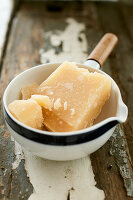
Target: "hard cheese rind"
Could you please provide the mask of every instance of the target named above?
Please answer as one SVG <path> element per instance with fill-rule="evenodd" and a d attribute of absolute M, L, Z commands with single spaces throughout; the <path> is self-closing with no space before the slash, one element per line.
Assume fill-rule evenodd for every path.
<path fill-rule="evenodd" d="M 43 107 L 44 124 L 49 130 L 54 131 L 70 131 L 82 129 L 92 125 L 94 120 L 100 113 L 103 106 L 109 97 L 111 88 L 111 82 L 108 77 L 96 72 L 90 73 L 87 69 L 79 68 L 73 63 L 65 62 L 56 69 L 40 86 L 41 94 L 46 95 L 53 101 L 53 106 L 51 111 Z"/>

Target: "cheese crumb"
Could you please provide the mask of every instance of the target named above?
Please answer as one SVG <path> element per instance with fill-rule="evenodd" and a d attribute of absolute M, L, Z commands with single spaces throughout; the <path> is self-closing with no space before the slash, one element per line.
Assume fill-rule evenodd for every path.
<path fill-rule="evenodd" d="M 36 101 L 39 105 L 48 109 L 50 109 L 51 105 L 50 98 L 48 96 L 44 95 L 32 95 L 31 98 L 32 99 Z"/>
<path fill-rule="evenodd" d="M 58 98 L 57 99 L 54 103 L 54 109 L 57 110 L 61 107 L 61 100 L 62 99 Z"/>
<path fill-rule="evenodd" d="M 64 110 L 67 110 L 67 101 L 65 101 L 64 104 Z"/>

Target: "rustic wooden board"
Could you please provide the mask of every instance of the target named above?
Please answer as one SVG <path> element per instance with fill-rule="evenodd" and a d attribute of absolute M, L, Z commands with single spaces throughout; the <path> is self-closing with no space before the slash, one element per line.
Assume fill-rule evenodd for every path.
<path fill-rule="evenodd" d="M 73 2 L 66 3 L 66 2 L 51 3 L 31 3 L 22 3 L 13 21 L 12 27 L 6 52 L 2 67 L 0 83 L 2 89 L 0 93 L 1 98 L 7 84 L 13 77 L 24 70 L 37 64 L 45 60 L 41 56 L 51 48 L 55 49 L 57 54 L 61 52 L 63 48 L 52 47 L 44 33 L 58 29 L 59 30 L 64 30 L 66 26 L 65 19 L 71 16 L 79 22 L 84 22 L 86 29 L 85 33 L 88 45 L 86 54 L 87 52 L 89 54 L 102 35 L 106 32 L 111 31 L 117 34 L 120 40 L 119 45 L 104 66 L 104 70 L 112 76 L 120 86 L 124 100 L 130 108 L 129 115 L 129 119 L 127 123 L 124 127 L 124 133 L 121 132 L 122 128 L 118 127 L 113 136 L 101 149 L 94 153 L 91 157 L 95 177 L 98 187 L 104 190 L 107 200 L 120 199 L 118 200 L 132 199 L 132 197 L 127 197 L 127 193 L 131 195 L 132 177 L 132 166 L 129 157 L 129 153 L 133 160 L 132 133 L 132 77 L 131 73 L 132 53 L 132 38 L 131 36 L 133 23 L 131 19 L 126 25 L 126 20 L 132 16 L 132 7 L 124 6 L 118 4 L 112 3 Z M 0 199 L 9 199 L 13 200 L 22 199 L 28 199 L 33 190 L 32 186 L 27 176 L 24 165 L 23 155 L 20 155 L 19 165 L 14 170 L 13 163 L 19 158 L 15 154 L 15 150 L 16 146 L 5 126 L 1 107 L 0 124 L 1 129 L 0 136 Z M 126 155 L 124 158 L 127 159 L 125 165 L 123 164 L 123 157 L 119 153 L 119 149 L 126 151 Z M 130 176 L 123 177 L 128 174 L 126 173 L 122 174 L 121 166 L 130 172 Z M 126 139 L 122 140 L 126 134 Z M 127 191 L 124 186 L 124 180 Z M 118 162 L 119 159 L 122 162 Z"/>

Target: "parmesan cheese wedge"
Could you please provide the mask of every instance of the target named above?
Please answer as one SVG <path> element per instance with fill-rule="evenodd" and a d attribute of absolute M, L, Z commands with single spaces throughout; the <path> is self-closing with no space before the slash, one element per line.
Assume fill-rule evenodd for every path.
<path fill-rule="evenodd" d="M 62 131 L 60 132 L 68 131 L 72 131 L 82 129 L 92 125 L 94 121 L 100 113 L 103 106 L 108 99 L 110 95 L 111 87 L 111 83 L 110 79 L 106 76 L 97 72 L 92 73 L 86 69 L 77 67 L 75 63 L 64 62 L 40 85 L 39 89 L 43 95 L 47 95 L 51 99 L 53 99 L 53 106 L 50 112 L 46 106 L 43 107 L 44 123 L 48 130 L 55 131 Z M 42 89 L 45 88 L 45 90 Z"/>

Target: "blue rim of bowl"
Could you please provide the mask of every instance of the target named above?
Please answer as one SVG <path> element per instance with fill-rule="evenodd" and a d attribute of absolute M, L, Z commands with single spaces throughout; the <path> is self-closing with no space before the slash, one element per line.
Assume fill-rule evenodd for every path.
<path fill-rule="evenodd" d="M 26 138 L 27 139 L 43 144 L 57 146 L 61 146 L 76 145 L 88 142 L 98 138 L 99 137 L 105 134 L 108 130 L 112 128 L 118 124 L 118 122 L 117 120 L 113 120 L 93 130 L 80 132 L 82 133 L 81 134 L 77 134 L 69 135 L 69 132 L 68 135 L 52 135 L 52 131 L 49 135 L 47 134 L 42 134 L 38 132 L 38 133 L 32 130 L 26 128 L 20 125 L 13 120 L 6 111 L 5 108 L 3 108 L 5 119 L 8 125 L 18 134 Z M 45 133 L 45 131 L 43 132 Z"/>

